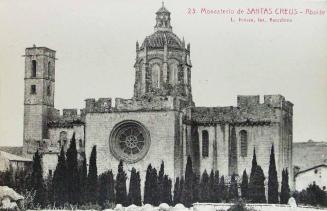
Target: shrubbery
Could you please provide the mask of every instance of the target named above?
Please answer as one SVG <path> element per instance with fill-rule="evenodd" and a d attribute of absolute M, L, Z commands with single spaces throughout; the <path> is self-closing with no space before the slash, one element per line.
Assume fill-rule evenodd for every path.
<path fill-rule="evenodd" d="M 295 192 L 293 195 L 293 196 L 296 200 L 298 203 L 303 204 L 316 206 L 320 206 L 327 207 L 327 193 L 314 183 L 315 184 L 310 184 L 306 189 L 301 191 L 302 192 Z"/>
<path fill-rule="evenodd" d="M 65 154 L 63 147 L 58 157 L 58 163 L 52 178 L 51 175 L 44 180 L 42 176 L 42 170 L 40 167 L 41 156 L 37 151 L 34 157 L 32 173 L 22 172 L 18 172 L 15 177 L 12 171 L 0 173 L 0 185 L 7 185 L 19 191 L 28 190 L 24 195 L 33 200 L 33 204 L 27 203 L 25 207 L 39 206 L 46 207 L 66 207 L 69 205 L 82 209 L 93 208 L 112 208 L 118 203 L 127 206 L 131 204 L 142 205 L 141 190 L 141 181 L 140 174 L 136 169 L 132 169 L 131 174 L 127 175 L 122 161 L 119 163 L 117 175 L 114 175 L 111 170 L 104 172 L 98 176 L 96 161 L 96 146 L 93 147 L 90 158 L 88 172 L 86 166 L 86 160 L 79 166 L 77 162 L 77 152 L 76 147 L 75 138 L 73 135 L 70 146 Z M 211 171 L 209 175 L 205 169 L 201 176 L 193 170 L 191 157 L 188 157 L 184 176 L 180 178 L 176 178 L 172 195 L 172 186 L 173 182 L 165 173 L 164 163 L 162 162 L 159 172 L 154 168 L 150 164 L 147 169 L 144 184 L 144 193 L 143 204 L 151 204 L 156 206 L 163 202 L 171 205 L 179 203 L 183 203 L 186 207 L 190 207 L 194 202 L 238 202 L 234 207 L 241 207 L 243 202 L 262 203 L 266 203 L 265 189 L 264 182 L 266 178 L 257 162 L 254 148 L 253 155 L 251 172 L 249 177 L 244 169 L 240 185 L 235 174 L 230 179 L 219 175 L 219 171 Z M 301 203 L 316 205 L 326 206 L 326 194 L 318 187 L 313 185 L 301 193 L 297 193 L 296 198 Z M 269 171 L 268 194 L 268 199 L 270 203 L 274 203 L 278 202 L 278 184 L 273 146 L 271 151 Z M 288 182 L 288 173 L 286 168 L 282 176 L 282 184 L 280 198 L 281 203 L 287 203 L 290 196 L 290 192 Z M 127 190 L 126 182 L 129 176 L 129 190 Z M 242 198 L 242 203 L 239 203 L 239 198 Z"/>

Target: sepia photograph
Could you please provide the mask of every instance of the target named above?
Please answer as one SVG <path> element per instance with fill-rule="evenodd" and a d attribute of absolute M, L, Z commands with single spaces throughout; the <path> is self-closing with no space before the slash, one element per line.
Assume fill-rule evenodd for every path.
<path fill-rule="evenodd" d="M 300 211 L 327 210 L 327 0 L 253 0 L 249 1 L 235 0 L 212 1 L 208 0 L 120 0 L 74 1 L 34 0 L 20 1 L 0 0 L 0 210 L 18 211 L 51 210 L 186 211 Z"/>

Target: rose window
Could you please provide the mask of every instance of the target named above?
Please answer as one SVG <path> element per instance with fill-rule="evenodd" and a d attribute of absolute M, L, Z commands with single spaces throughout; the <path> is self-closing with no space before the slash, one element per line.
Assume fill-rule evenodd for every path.
<path fill-rule="evenodd" d="M 144 157 L 148 151 L 150 144 L 150 139 L 149 134 L 145 127 L 142 124 L 135 121 L 127 121 L 117 124 L 112 131 L 110 138 L 110 149 L 113 154 L 117 159 L 122 160 L 129 163 L 132 163 L 136 162 Z"/>

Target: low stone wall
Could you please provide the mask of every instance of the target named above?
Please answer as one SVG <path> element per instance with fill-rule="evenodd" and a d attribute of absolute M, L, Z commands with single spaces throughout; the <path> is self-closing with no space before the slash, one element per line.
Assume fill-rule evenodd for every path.
<path fill-rule="evenodd" d="M 148 204 L 144 205 L 145 206 L 140 207 L 133 205 L 132 205 L 128 207 L 122 207 L 121 205 L 117 205 L 116 208 L 112 209 L 107 209 L 104 211 L 226 211 L 234 204 L 228 203 L 195 203 L 193 207 L 191 208 L 185 208 L 182 204 L 178 204 L 174 207 L 170 207 L 166 204 L 162 204 L 158 207 L 154 207 Z M 293 207 L 289 205 L 275 204 L 246 204 L 246 207 L 252 209 L 256 211 L 315 211 L 313 210 L 319 211 L 323 211 L 327 210 L 327 208 L 319 208 L 308 206 L 303 206 Z M 33 210 L 28 210 L 31 211 L 35 211 Z M 48 210 L 44 210 L 42 211 L 46 211 Z"/>
<path fill-rule="evenodd" d="M 246 204 L 246 207 L 252 209 L 256 211 L 302 211 L 323 210 L 327 210 L 327 208 L 319 208 L 308 206 L 301 206 L 293 207 L 289 205 L 279 204 Z M 233 204 L 229 203 L 195 203 L 193 207 L 193 211 L 206 211 L 210 210 L 221 211 L 225 211 L 229 209 Z"/>

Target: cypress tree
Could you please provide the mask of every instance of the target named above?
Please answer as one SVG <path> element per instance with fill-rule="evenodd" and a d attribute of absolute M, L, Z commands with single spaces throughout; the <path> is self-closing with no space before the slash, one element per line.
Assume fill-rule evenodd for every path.
<path fill-rule="evenodd" d="M 53 182 L 53 186 L 54 202 L 55 202 L 61 206 L 66 202 L 66 192 L 67 194 L 66 187 L 67 189 L 66 180 L 66 172 L 67 174 L 66 167 L 66 163 L 64 149 L 62 146 L 60 153 L 60 154 L 58 157 L 58 162 L 54 173 Z"/>
<path fill-rule="evenodd" d="M 199 182 L 200 182 L 199 176 L 198 176 L 195 174 L 193 174 L 193 189 L 192 187 L 193 191 L 193 202 L 199 202 L 200 200 L 199 193 L 200 195 L 199 191 L 200 193 L 200 186 Z"/>
<path fill-rule="evenodd" d="M 185 181 L 182 192 L 181 197 L 181 203 L 183 203 L 185 207 L 191 207 L 193 202 L 193 174 L 192 161 L 190 156 L 188 156 L 187 161 L 185 173 Z"/>
<path fill-rule="evenodd" d="M 154 167 L 151 172 L 150 181 L 151 200 L 151 204 L 154 206 L 158 206 L 160 202 L 159 203 L 160 197 L 158 193 L 159 193 L 158 178 L 157 171 Z"/>
<path fill-rule="evenodd" d="M 32 172 L 32 179 L 31 184 L 32 188 L 35 192 L 35 194 L 34 203 L 42 206 L 46 205 L 44 204 L 45 200 L 45 196 L 44 198 L 46 192 L 45 189 L 45 184 L 44 184 L 42 168 L 41 163 L 41 156 L 37 150 L 34 155 L 33 159 Z"/>
<path fill-rule="evenodd" d="M 170 205 L 172 204 L 171 190 L 172 186 L 172 182 L 168 177 L 167 175 L 164 175 L 163 184 L 163 197 L 161 203 L 166 203 Z"/>
<path fill-rule="evenodd" d="M 208 201 L 213 203 L 215 201 L 214 184 L 215 179 L 214 175 L 214 171 L 212 170 L 211 170 L 209 178 L 209 198 L 210 200 Z"/>
<path fill-rule="evenodd" d="M 275 161 L 274 146 L 272 145 L 270 157 L 269 171 L 268 184 L 268 203 L 273 204 L 275 204 L 279 203 L 278 196 L 278 182 L 276 166 Z"/>
<path fill-rule="evenodd" d="M 224 176 L 221 176 L 219 183 L 220 197 L 221 200 L 226 202 L 228 197 L 227 194 L 228 196 L 227 192 L 227 188 L 225 183 Z"/>
<path fill-rule="evenodd" d="M 257 167 L 257 163 L 256 156 L 255 148 L 254 147 L 253 152 L 252 165 L 251 167 L 250 178 L 248 186 L 248 198 L 251 200 L 255 194 L 253 191 L 254 191 L 253 178 Z"/>
<path fill-rule="evenodd" d="M 241 190 L 241 195 L 244 200 L 247 200 L 248 198 L 248 176 L 246 172 L 246 170 L 244 170 L 243 173 L 242 177 Z"/>
<path fill-rule="evenodd" d="M 283 168 L 282 175 L 282 182 L 281 186 L 280 203 L 283 204 L 287 204 L 290 197 L 290 191 L 288 179 L 288 170 L 286 169 L 284 170 Z"/>
<path fill-rule="evenodd" d="M 182 191 L 184 187 L 184 178 L 182 177 L 179 184 L 179 190 L 178 195 L 179 203 L 183 203 L 181 201 Z"/>
<path fill-rule="evenodd" d="M 228 199 L 231 200 L 236 201 L 238 198 L 239 197 L 238 192 L 238 187 L 235 174 L 234 173 L 231 177 L 231 181 L 229 189 L 229 195 Z"/>
<path fill-rule="evenodd" d="M 253 152 L 252 167 L 251 168 L 250 179 L 251 181 L 251 177 L 254 175 L 256 168 L 257 164 L 256 155 L 255 149 L 254 147 Z"/>
<path fill-rule="evenodd" d="M 173 204 L 175 205 L 179 203 L 180 203 L 179 195 L 180 187 L 180 181 L 179 177 L 177 177 L 174 185 L 174 189 L 173 200 Z"/>
<path fill-rule="evenodd" d="M 99 175 L 99 190 L 98 201 L 102 208 L 105 208 L 106 203 L 109 202 L 113 203 L 115 201 L 114 188 L 114 182 L 113 175 L 112 171 L 107 171 Z"/>
<path fill-rule="evenodd" d="M 163 185 L 164 175 L 164 162 L 162 161 L 160 168 L 159 174 L 158 177 L 158 184 L 159 192 L 156 194 L 159 194 L 159 199 L 160 203 L 162 203 L 164 199 L 163 200 L 164 196 L 164 192 L 163 194 L 164 189 Z"/>
<path fill-rule="evenodd" d="M 121 160 L 118 167 L 118 172 L 116 178 L 116 184 L 115 188 L 116 192 L 116 204 L 122 204 L 123 206 L 127 206 L 128 202 L 127 197 L 126 183 L 127 177 L 125 172 L 123 168 L 123 163 Z"/>
<path fill-rule="evenodd" d="M 129 203 L 132 204 L 139 206 L 141 205 L 140 190 L 140 188 L 139 173 L 135 171 L 137 170 L 134 168 L 132 168 L 130 180 L 129 190 L 128 197 Z"/>
<path fill-rule="evenodd" d="M 80 204 L 84 204 L 87 200 L 87 171 L 86 158 L 84 154 L 82 164 L 79 169 L 79 178 L 80 196 Z"/>
<path fill-rule="evenodd" d="M 202 175 L 200 186 L 200 201 L 203 202 L 210 202 L 210 192 L 209 181 L 209 177 L 206 170 L 205 169 Z"/>
<path fill-rule="evenodd" d="M 45 196 L 46 200 L 46 204 L 53 204 L 54 200 L 53 199 L 53 179 L 52 175 L 49 174 L 46 179 L 45 182 L 46 198 Z"/>
<path fill-rule="evenodd" d="M 74 133 L 71 140 L 70 145 L 66 153 L 67 176 L 66 181 L 67 179 L 67 198 L 69 203 L 75 204 L 79 202 L 80 193 L 79 180 L 78 164 L 77 157 L 77 151 L 76 146 L 75 133 Z"/>
<path fill-rule="evenodd" d="M 135 203 L 137 206 L 141 206 L 142 205 L 141 190 L 141 180 L 139 170 L 136 175 L 136 190 Z"/>
<path fill-rule="evenodd" d="M 251 185 L 251 189 L 250 194 L 251 192 L 250 198 L 251 202 L 256 203 L 266 203 L 265 190 L 264 182 L 265 178 L 262 168 L 258 165 L 257 164 L 256 169 L 252 178 Z"/>
<path fill-rule="evenodd" d="M 151 187 L 150 182 L 151 184 L 150 177 L 151 177 L 152 167 L 150 163 L 147 168 L 145 181 L 144 190 L 144 204 L 151 204 Z"/>
<path fill-rule="evenodd" d="M 94 204 L 97 202 L 97 197 L 98 199 L 97 192 L 97 188 L 98 186 L 97 182 L 98 178 L 97 173 L 97 168 L 96 159 L 97 161 L 96 154 L 97 154 L 96 150 L 96 146 L 93 146 L 90 157 L 89 165 L 89 169 L 87 181 L 88 190 L 87 191 L 87 201 Z"/>
<path fill-rule="evenodd" d="M 221 201 L 220 197 L 219 182 L 219 171 L 217 171 L 219 170 L 215 171 L 214 176 L 213 194 L 214 195 L 213 198 L 213 202 L 215 203 L 219 203 Z"/>

